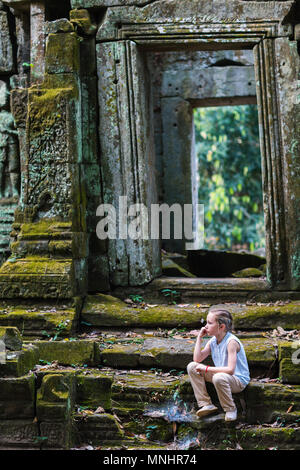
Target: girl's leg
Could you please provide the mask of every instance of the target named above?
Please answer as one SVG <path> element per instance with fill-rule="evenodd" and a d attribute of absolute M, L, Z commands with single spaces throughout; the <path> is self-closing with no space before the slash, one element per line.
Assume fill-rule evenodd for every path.
<path fill-rule="evenodd" d="M 236 376 L 224 373 L 217 373 L 212 376 L 212 381 L 216 389 L 220 403 L 222 407 L 225 412 L 230 411 L 236 411 L 236 406 L 232 397 L 232 393 L 237 393 L 241 392 L 244 388 L 244 386 Z"/>
<path fill-rule="evenodd" d="M 187 365 L 187 370 L 191 383 L 194 393 L 195 397 L 199 407 L 200 408 L 207 405 L 212 405 L 211 399 L 207 391 L 205 382 L 205 378 L 199 374 L 200 373 L 196 371 L 196 367 L 200 364 L 196 362 L 192 362 Z"/>

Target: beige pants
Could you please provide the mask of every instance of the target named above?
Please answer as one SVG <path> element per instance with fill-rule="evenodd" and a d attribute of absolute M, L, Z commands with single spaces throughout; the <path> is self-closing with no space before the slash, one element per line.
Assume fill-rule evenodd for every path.
<path fill-rule="evenodd" d="M 208 370 L 204 377 L 197 372 L 196 367 L 200 364 L 196 362 L 192 362 L 187 365 L 187 370 L 199 408 L 203 406 L 212 404 L 210 396 L 208 395 L 205 382 L 212 382 L 214 385 L 221 405 L 224 411 L 234 411 L 236 408 L 234 401 L 232 397 L 232 393 L 240 393 L 245 387 L 236 376 L 221 372 L 213 374 Z"/>

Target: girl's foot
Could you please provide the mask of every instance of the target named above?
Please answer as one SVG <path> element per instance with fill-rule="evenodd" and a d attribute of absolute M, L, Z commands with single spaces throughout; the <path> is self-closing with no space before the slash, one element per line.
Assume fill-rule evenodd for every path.
<path fill-rule="evenodd" d="M 206 405 L 200 408 L 196 413 L 196 414 L 198 417 L 202 417 L 215 412 L 216 411 L 218 411 L 218 408 L 212 404 L 210 405 Z"/>
<path fill-rule="evenodd" d="M 227 411 L 225 415 L 225 421 L 235 421 L 237 418 L 237 411 L 236 409 L 232 411 Z"/>

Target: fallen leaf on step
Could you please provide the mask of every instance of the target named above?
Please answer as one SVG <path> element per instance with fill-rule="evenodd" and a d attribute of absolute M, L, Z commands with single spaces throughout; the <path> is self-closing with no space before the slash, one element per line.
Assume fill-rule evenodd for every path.
<path fill-rule="evenodd" d="M 100 405 L 95 411 L 95 414 L 100 414 L 105 412 L 104 407 L 103 409 Z"/>
<path fill-rule="evenodd" d="M 290 404 L 292 405 L 288 408 L 287 413 L 290 413 L 292 410 L 294 406 L 294 402 L 293 404 Z"/>

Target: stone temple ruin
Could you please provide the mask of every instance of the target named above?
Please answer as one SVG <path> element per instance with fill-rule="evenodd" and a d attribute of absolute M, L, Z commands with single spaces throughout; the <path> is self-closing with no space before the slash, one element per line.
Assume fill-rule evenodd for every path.
<path fill-rule="evenodd" d="M 70 449 L 86 445 L 114 448 L 171 448 L 193 442 L 201 447 L 221 446 L 223 435 L 230 433 L 219 416 L 201 421 L 165 413 L 169 406 L 195 405 L 185 368 L 192 356 L 193 344 L 186 332 L 202 326 L 210 305 L 227 303 L 234 316 L 235 328 L 245 345 L 253 380 L 244 393 L 246 407 L 239 410 L 248 426 L 235 431 L 231 443 L 246 448 L 300 448 L 300 372 L 298 359 L 300 311 L 300 67 L 300 4 L 299 0 L 272 1 L 250 0 L 1 0 L 0 5 L 0 367 L 0 449 Z M 127 205 L 136 204 L 197 204 L 198 186 L 192 110 L 197 107 L 256 103 L 258 108 L 266 246 L 266 276 L 235 278 L 218 268 L 228 263 L 218 257 L 216 274 L 211 276 L 206 269 L 190 276 L 191 263 L 171 276 L 162 267 L 161 249 L 183 255 L 186 239 L 133 239 L 126 237 L 102 240 L 97 237 L 98 205 L 111 203 L 118 211 L 121 197 L 127 196 Z M 213 425 L 219 442 L 206 441 Z M 203 258 L 191 258 L 198 269 Z"/>

